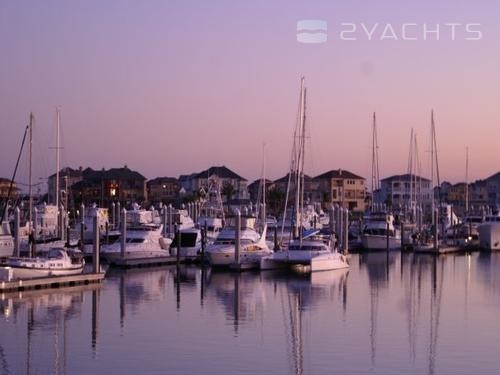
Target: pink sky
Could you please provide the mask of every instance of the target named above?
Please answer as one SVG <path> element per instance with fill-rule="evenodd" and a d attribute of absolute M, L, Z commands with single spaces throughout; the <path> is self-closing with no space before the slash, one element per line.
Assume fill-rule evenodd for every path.
<path fill-rule="evenodd" d="M 0 176 L 10 177 L 30 109 L 36 115 L 35 165 L 37 180 L 55 172 L 55 153 L 47 148 L 54 145 L 55 106 L 62 107 L 62 166 L 104 168 L 127 165 L 149 178 L 201 171 L 211 165 L 224 164 L 250 180 L 260 177 L 263 142 L 267 144 L 267 176 L 276 179 L 287 172 L 298 99 L 300 74 L 305 75 L 308 89 L 308 124 L 311 135 L 306 173 L 316 175 L 330 169 L 342 168 L 370 178 L 371 113 L 377 111 L 381 177 L 406 171 L 410 127 L 418 132 L 423 168 L 427 175 L 430 110 L 435 109 L 441 176 L 453 182 L 465 179 L 465 147 L 470 147 L 470 179 L 484 178 L 500 170 L 498 89 L 500 85 L 500 31 L 497 20 L 500 6 L 496 1 L 342 1 L 303 2 L 161 1 L 0 2 L 0 150 Z M 482 40 L 465 42 L 463 31 L 454 39 L 406 41 L 400 40 L 343 41 L 338 38 L 342 22 L 394 25 L 396 29 L 403 23 L 481 23 Z M 301 44 L 296 41 L 296 22 L 303 19 L 322 19 L 328 21 L 328 42 L 323 44 Z M 18 181 L 26 182 L 26 160 L 22 161 Z"/>

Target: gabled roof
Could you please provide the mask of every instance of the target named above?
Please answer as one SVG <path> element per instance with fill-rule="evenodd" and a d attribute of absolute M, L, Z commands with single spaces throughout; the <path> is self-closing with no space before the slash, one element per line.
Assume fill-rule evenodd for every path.
<path fill-rule="evenodd" d="M 500 180 L 500 171 L 496 173 L 485 179 L 488 181 L 493 180 Z"/>
<path fill-rule="evenodd" d="M 65 167 L 61 169 L 60 168 L 59 174 L 62 176 L 78 177 L 82 175 L 84 173 L 83 172 L 80 167 L 80 169 L 74 169 L 70 167 Z M 57 177 L 55 172 L 54 174 L 50 175 L 49 178 Z"/>
<path fill-rule="evenodd" d="M 315 177 L 313 178 L 316 179 L 330 179 L 334 178 L 339 179 L 358 179 L 365 180 L 364 178 L 353 173 L 349 171 L 340 169 L 336 169 L 338 170 L 331 170 Z"/>
<path fill-rule="evenodd" d="M 287 173 L 286 175 L 274 181 L 276 183 L 288 183 L 290 173 Z M 306 181 L 308 182 L 312 180 L 313 179 L 309 176 L 304 174 L 304 181 Z"/>
<path fill-rule="evenodd" d="M 252 182 L 252 183 L 248 185 L 248 188 L 251 188 L 256 185 L 260 185 L 262 179 L 258 179 Z M 265 184 L 268 185 L 272 185 L 273 183 L 273 181 L 271 180 L 265 179 Z"/>
<path fill-rule="evenodd" d="M 225 166 L 215 166 L 207 169 L 197 174 L 196 174 L 195 178 L 206 178 L 211 176 L 214 175 L 218 176 L 219 178 L 223 178 L 238 179 L 243 181 L 247 181 L 246 179 L 240 176 Z"/>
<path fill-rule="evenodd" d="M 430 180 L 426 178 L 419 176 L 412 175 L 408 174 L 404 174 L 400 175 L 395 175 L 382 179 L 381 181 L 389 182 L 394 181 L 410 181 L 410 177 L 411 178 L 423 181 L 430 182 Z"/>

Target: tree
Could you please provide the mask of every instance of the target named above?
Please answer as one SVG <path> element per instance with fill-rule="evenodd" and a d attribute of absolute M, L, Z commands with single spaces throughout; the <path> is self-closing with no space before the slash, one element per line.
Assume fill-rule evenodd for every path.
<path fill-rule="evenodd" d="M 285 195 L 279 188 L 275 187 L 274 187 L 270 189 L 269 188 L 267 195 L 267 203 L 269 206 L 271 213 L 275 216 L 280 216 L 284 208 L 285 200 Z"/>
<path fill-rule="evenodd" d="M 231 182 L 226 181 L 223 185 L 221 190 L 222 196 L 223 194 L 226 198 L 226 200 L 228 208 L 229 208 L 230 201 L 231 201 L 235 192 L 235 189 Z"/>

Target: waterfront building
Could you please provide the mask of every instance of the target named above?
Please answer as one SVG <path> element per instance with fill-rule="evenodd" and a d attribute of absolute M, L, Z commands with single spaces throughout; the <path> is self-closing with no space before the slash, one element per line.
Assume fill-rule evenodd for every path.
<path fill-rule="evenodd" d="M 163 204 L 174 203 L 179 197 L 179 182 L 176 178 L 170 177 L 157 177 L 157 178 L 150 180 L 146 183 L 148 201 L 152 204 L 165 203 Z"/>

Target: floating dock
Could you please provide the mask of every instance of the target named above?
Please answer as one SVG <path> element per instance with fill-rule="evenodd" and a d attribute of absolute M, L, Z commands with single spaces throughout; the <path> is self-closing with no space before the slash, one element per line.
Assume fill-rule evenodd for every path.
<path fill-rule="evenodd" d="M 37 289 L 44 289 L 57 288 L 65 286 L 72 286 L 85 284 L 100 283 L 104 278 L 105 274 L 101 272 L 102 273 L 84 273 L 76 275 L 60 276 L 52 276 L 20 280 L 0 281 L 0 293 L 6 292 L 21 291 Z"/>
<path fill-rule="evenodd" d="M 119 258 L 113 260 L 110 265 L 114 267 L 125 268 L 132 268 L 151 267 L 165 265 L 180 263 L 186 263 L 186 258 L 182 257 L 177 258 L 176 256 L 160 256 L 162 257 L 146 258 L 137 258 L 133 259 Z"/>

